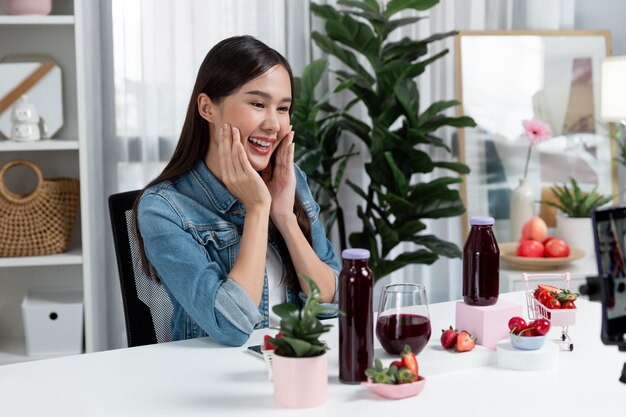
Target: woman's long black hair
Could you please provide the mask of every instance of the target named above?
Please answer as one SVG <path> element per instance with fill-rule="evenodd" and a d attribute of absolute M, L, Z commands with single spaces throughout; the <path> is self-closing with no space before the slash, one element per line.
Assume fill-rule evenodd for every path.
<path fill-rule="evenodd" d="M 236 36 L 224 40 L 215 45 L 208 53 L 200 66 L 189 104 L 185 120 L 177 146 L 171 159 L 163 171 L 140 192 L 134 204 L 134 220 L 139 246 L 142 266 L 146 274 L 158 280 L 157 276 L 151 273 L 151 266 L 145 254 L 143 243 L 138 224 L 137 211 L 139 199 L 146 189 L 162 181 L 173 180 L 189 171 L 195 163 L 205 158 L 209 148 L 210 134 L 209 123 L 200 116 L 197 101 L 199 95 L 204 92 L 214 104 L 219 104 L 228 96 L 234 93 L 246 83 L 262 75 L 277 65 L 284 67 L 288 72 L 291 84 L 292 104 L 294 91 L 293 75 L 289 63 L 282 55 L 262 42 L 250 36 Z M 278 244 L 279 253 L 286 271 L 282 281 L 293 290 L 297 290 L 299 285 L 294 265 L 284 240 L 274 225 L 270 223 Z M 299 226 L 307 240 L 312 243 L 311 224 L 302 203 L 296 194 L 293 209 L 296 215 Z M 273 168 L 274 160 L 273 156 L 271 162 Z"/>

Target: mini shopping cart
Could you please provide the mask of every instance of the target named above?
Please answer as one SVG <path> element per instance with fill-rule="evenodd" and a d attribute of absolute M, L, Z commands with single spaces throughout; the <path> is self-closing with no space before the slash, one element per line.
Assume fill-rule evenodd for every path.
<path fill-rule="evenodd" d="M 529 318 L 533 320 L 544 318 L 550 321 L 552 327 L 561 326 L 562 330 L 559 342 L 565 345 L 565 348 L 572 352 L 574 347 L 573 343 L 568 333 L 568 328 L 575 324 L 576 309 L 550 309 L 539 302 L 534 295 L 534 289 L 529 288 L 529 278 L 546 278 L 550 279 L 561 278 L 565 281 L 565 289 L 569 290 L 570 282 L 570 272 L 554 273 L 533 274 L 523 273 L 523 278 L 524 282 L 528 313 Z"/>

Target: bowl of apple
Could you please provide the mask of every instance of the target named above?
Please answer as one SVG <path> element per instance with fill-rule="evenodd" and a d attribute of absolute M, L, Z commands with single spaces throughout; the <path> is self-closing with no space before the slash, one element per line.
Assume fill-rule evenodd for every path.
<path fill-rule="evenodd" d="M 568 243 L 561 239 L 548 235 L 548 229 L 546 224 L 540 217 L 536 216 L 526 222 L 522 228 L 521 239 L 519 242 L 513 242 L 503 243 L 499 245 L 501 258 L 506 261 L 515 269 L 532 270 L 541 270 L 557 268 L 573 261 L 585 257 L 585 252 L 579 249 L 570 247 Z"/>

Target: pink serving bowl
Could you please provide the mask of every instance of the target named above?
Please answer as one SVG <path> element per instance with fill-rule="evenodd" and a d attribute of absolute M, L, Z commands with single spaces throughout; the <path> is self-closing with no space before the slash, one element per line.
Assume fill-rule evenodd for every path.
<path fill-rule="evenodd" d="M 370 381 L 361 383 L 361 384 L 380 396 L 392 399 L 400 399 L 418 395 L 424 388 L 426 380 L 423 376 L 419 376 L 418 381 L 405 384 L 384 384 L 374 383 Z"/>

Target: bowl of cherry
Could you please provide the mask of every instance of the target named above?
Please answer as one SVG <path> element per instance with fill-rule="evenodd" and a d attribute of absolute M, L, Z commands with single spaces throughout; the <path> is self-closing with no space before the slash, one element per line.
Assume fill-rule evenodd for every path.
<path fill-rule="evenodd" d="M 550 321 L 546 319 L 541 318 L 533 321 L 527 322 L 521 317 L 517 317 L 510 318 L 508 325 L 510 332 L 511 343 L 516 349 L 525 350 L 538 350 L 545 344 L 546 335 L 550 329 Z"/>

